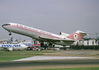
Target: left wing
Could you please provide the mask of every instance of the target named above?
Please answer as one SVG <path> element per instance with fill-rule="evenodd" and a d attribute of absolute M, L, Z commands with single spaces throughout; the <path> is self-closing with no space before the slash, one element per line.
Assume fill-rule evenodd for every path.
<path fill-rule="evenodd" d="M 74 40 L 70 39 L 63 39 L 51 38 L 40 36 L 39 37 L 40 39 L 48 42 L 65 42 L 68 43 L 66 42 L 71 43 L 76 42 Z"/>

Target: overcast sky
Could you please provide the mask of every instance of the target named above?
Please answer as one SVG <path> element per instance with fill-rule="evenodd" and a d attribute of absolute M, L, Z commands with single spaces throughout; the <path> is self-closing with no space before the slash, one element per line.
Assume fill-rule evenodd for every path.
<path fill-rule="evenodd" d="M 8 32 L 4 29 L 2 28 L 2 24 L 9 22 L 13 22 L 29 26 L 33 27 L 47 31 L 57 34 L 59 34 L 59 32 L 63 32 L 71 34 L 77 30 L 81 30 L 88 33 L 92 34 L 99 33 L 99 0 L 0 0 L 0 32 L 0 39 L 4 38 L 2 37 L 9 38 Z M 22 36 L 18 34 L 13 34 L 13 37 L 17 39 L 19 38 L 26 39 L 32 39 L 25 36 Z M 89 35 L 94 37 L 96 36 L 94 35 Z M 99 34 L 98 35 L 99 37 Z"/>

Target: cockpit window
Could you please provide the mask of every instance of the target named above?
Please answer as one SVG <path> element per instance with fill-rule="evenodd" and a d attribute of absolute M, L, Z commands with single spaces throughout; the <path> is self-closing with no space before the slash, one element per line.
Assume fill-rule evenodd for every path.
<path fill-rule="evenodd" d="M 6 25 L 11 25 L 9 24 L 3 24 Z"/>
<path fill-rule="evenodd" d="M 3 24 L 2 27 L 5 26 L 6 26 L 11 24 Z"/>

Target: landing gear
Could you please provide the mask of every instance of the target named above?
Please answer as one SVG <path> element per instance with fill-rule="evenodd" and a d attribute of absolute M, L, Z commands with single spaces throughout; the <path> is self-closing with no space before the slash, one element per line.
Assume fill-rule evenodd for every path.
<path fill-rule="evenodd" d="M 12 44 L 13 42 L 13 40 L 12 33 L 9 31 L 10 42 L 8 43 Z"/>
<path fill-rule="evenodd" d="M 13 33 L 9 32 L 9 36 L 13 35 L 11 34 Z"/>

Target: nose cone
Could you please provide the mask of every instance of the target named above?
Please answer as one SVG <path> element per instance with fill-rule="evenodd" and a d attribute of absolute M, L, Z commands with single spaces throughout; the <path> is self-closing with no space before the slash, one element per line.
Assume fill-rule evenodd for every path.
<path fill-rule="evenodd" d="M 2 26 L 3 28 L 5 24 L 3 24 Z"/>

